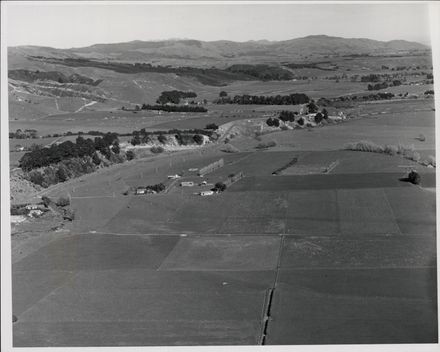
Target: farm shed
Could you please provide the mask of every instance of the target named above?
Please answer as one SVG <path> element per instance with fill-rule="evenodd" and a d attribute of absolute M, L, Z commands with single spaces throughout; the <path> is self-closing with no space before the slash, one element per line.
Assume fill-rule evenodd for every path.
<path fill-rule="evenodd" d="M 180 183 L 181 187 L 192 187 L 194 186 L 194 182 L 190 181 L 185 181 Z"/>

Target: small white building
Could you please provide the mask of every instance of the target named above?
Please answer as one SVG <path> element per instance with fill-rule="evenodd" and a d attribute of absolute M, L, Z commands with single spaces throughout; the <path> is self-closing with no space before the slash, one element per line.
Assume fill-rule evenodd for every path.
<path fill-rule="evenodd" d="M 138 187 L 136 190 L 135 194 L 138 195 L 140 195 L 145 194 L 147 189 L 145 188 L 147 187 Z"/>
<path fill-rule="evenodd" d="M 194 182 L 190 181 L 183 181 L 185 182 L 181 182 L 180 186 L 183 187 L 192 187 L 194 186 Z"/>
<path fill-rule="evenodd" d="M 208 190 L 210 191 L 204 191 L 200 192 L 200 195 L 203 196 L 210 196 L 214 194 L 214 191 Z"/>

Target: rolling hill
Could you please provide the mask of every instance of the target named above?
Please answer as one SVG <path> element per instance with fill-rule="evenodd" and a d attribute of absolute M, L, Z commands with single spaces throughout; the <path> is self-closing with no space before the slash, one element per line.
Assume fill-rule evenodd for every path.
<path fill-rule="evenodd" d="M 91 107 L 95 109 L 106 109 L 145 102 L 153 103 L 161 91 L 174 89 L 195 91 L 201 93 L 218 89 L 238 81 L 288 81 L 304 73 L 294 65 L 300 65 L 344 59 L 351 56 L 376 57 L 389 57 L 395 55 L 423 55 L 430 51 L 429 47 L 418 43 L 399 40 L 384 42 L 369 39 L 343 38 L 318 35 L 282 41 L 269 41 L 265 40 L 244 42 L 183 40 L 143 41 L 138 40 L 124 43 L 98 44 L 81 48 L 60 49 L 36 46 L 8 47 L 10 119 L 33 119 L 54 113 L 73 112 Z M 314 73 L 306 72 L 307 76 Z"/>

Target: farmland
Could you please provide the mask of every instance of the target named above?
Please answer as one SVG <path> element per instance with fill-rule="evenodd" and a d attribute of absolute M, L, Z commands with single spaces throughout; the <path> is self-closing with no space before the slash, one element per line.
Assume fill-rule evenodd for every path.
<path fill-rule="evenodd" d="M 295 78 L 288 80 L 262 80 L 241 76 L 233 80 L 224 61 L 211 71 L 215 57 L 200 58 L 200 68 L 186 76 L 175 68 L 147 66 L 152 72 L 130 72 L 141 68 L 129 60 L 108 62 L 68 61 L 69 65 L 43 55 L 12 62 L 11 69 L 26 61 L 29 68 L 42 70 L 47 65 L 69 77 L 74 73 L 103 80 L 87 89 L 104 99 L 95 103 L 75 97 L 42 97 L 35 93 L 41 82 L 28 82 L 34 90 L 10 89 L 11 102 L 10 131 L 34 129 L 42 136 L 57 134 L 61 136 L 31 139 L 9 139 L 11 151 L 18 143 L 24 147 L 76 140 L 77 135 L 67 134 L 82 132 L 84 138 L 94 138 L 93 132 L 120 132 L 121 155 L 129 155 L 123 148 L 132 146 L 133 158 L 98 166 L 95 171 L 28 194 L 27 203 L 40 202 L 43 195 L 53 201 L 66 198 L 75 218 L 60 220 L 55 217 L 56 206 L 46 215 L 13 225 L 13 282 L 14 346 L 21 347 L 203 345 L 437 343 L 436 168 L 423 160 L 435 160 L 435 116 L 433 99 L 423 94 L 432 87 L 426 77 L 431 68 L 430 56 L 423 52 L 418 56 L 409 54 L 320 57 L 308 64 L 285 56 L 276 62 Z M 284 109 L 306 118 L 308 105 L 215 104 L 222 90 L 230 97 L 237 95 L 273 96 L 301 93 L 315 100 L 368 93 L 366 82 L 357 77 L 370 74 L 399 75 L 404 84 L 383 90 L 397 95 L 389 100 L 347 102 L 325 106 L 332 118 L 316 124 L 268 126 L 265 120 L 278 117 Z M 216 140 L 188 146 L 159 144 L 165 148 L 156 154 L 150 151 L 151 144 L 129 145 L 133 131 L 157 131 L 203 129 L 210 124 L 218 125 Z M 161 91 L 178 90 L 196 92 L 196 103 L 208 110 L 200 113 L 163 112 L 135 109 L 135 105 L 154 104 Z M 420 155 L 420 160 L 396 153 L 347 150 L 346 144 L 360 142 L 404 148 Z M 228 75 L 224 85 L 206 84 L 204 75 L 216 71 Z M 161 65 L 179 62 L 184 69 L 193 59 L 175 57 L 158 60 Z M 10 151 L 10 168 L 16 168 L 23 152 Z M 199 177 L 199 170 L 222 159 L 223 165 Z M 165 187 L 156 193 L 137 193 L 138 189 L 161 184 Z M 404 181 L 412 169 L 420 175 L 419 185 Z M 418 98 L 398 96 L 407 92 Z M 217 184 L 228 183 L 223 192 Z M 17 99 L 32 99 L 35 104 Z"/>

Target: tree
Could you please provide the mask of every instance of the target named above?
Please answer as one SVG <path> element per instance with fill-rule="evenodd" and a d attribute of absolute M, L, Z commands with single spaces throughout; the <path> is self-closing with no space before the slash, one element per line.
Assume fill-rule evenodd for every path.
<path fill-rule="evenodd" d="M 167 141 L 167 137 L 165 135 L 161 134 L 158 136 L 158 141 L 163 144 L 165 144 Z"/>
<path fill-rule="evenodd" d="M 328 111 L 324 108 L 321 112 L 323 116 L 324 119 L 328 119 Z"/>
<path fill-rule="evenodd" d="M 99 165 L 101 162 L 101 160 L 96 152 L 95 152 L 92 157 L 92 160 L 95 165 Z"/>
<path fill-rule="evenodd" d="M 318 108 L 316 104 L 312 101 L 313 102 L 310 102 L 307 106 L 309 113 L 316 113 L 318 110 Z"/>
<path fill-rule="evenodd" d="M 218 129 L 218 125 L 215 124 L 215 123 L 211 123 L 207 125 L 206 125 L 205 129 L 217 130 Z"/>
<path fill-rule="evenodd" d="M 112 151 L 116 154 L 119 154 L 120 153 L 120 149 L 119 144 L 114 144 L 112 147 Z"/>
<path fill-rule="evenodd" d="M 202 136 L 198 134 L 197 134 L 193 136 L 193 140 L 199 145 L 202 145 L 204 141 L 204 140 L 203 136 Z"/>
<path fill-rule="evenodd" d="M 323 116 L 322 114 L 318 112 L 315 116 L 314 119 L 317 124 L 318 124 L 323 120 Z"/>
<path fill-rule="evenodd" d="M 132 150 L 128 150 L 127 152 L 126 150 L 126 154 L 127 160 L 133 160 L 135 157 L 135 155 L 133 151 Z"/>
<path fill-rule="evenodd" d="M 224 91 L 222 91 L 219 93 L 219 97 L 223 98 L 224 97 L 228 96 L 228 93 Z"/>
<path fill-rule="evenodd" d="M 63 165 L 61 164 L 57 170 L 56 172 L 56 176 L 58 180 L 58 181 L 63 182 L 67 180 L 68 179 L 67 168 Z"/>
<path fill-rule="evenodd" d="M 214 187 L 214 191 L 218 192 L 222 192 L 226 190 L 227 186 L 222 182 L 217 182 Z"/>
<path fill-rule="evenodd" d="M 421 178 L 417 171 L 413 170 L 408 174 L 408 181 L 412 183 L 417 185 L 420 184 Z"/>
<path fill-rule="evenodd" d="M 139 134 L 135 134 L 131 140 L 130 139 L 130 143 L 134 146 L 141 144 L 141 140 Z"/>
<path fill-rule="evenodd" d="M 61 197 L 57 200 L 56 204 L 57 206 L 64 207 L 70 205 L 70 201 L 68 197 Z"/>
<path fill-rule="evenodd" d="M 41 198 L 43 203 L 45 207 L 49 207 L 53 202 L 50 198 L 46 196 L 42 196 L 42 198 Z"/>

